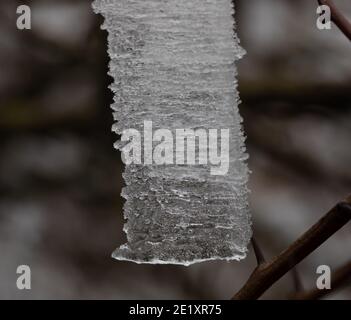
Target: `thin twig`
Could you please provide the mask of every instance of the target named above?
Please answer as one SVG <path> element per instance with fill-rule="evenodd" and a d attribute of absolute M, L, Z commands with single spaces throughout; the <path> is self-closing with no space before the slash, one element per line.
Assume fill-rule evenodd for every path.
<path fill-rule="evenodd" d="M 349 282 L 351 282 L 351 260 L 349 262 L 337 270 L 332 274 L 331 281 L 331 290 L 321 290 L 316 287 L 316 288 L 306 291 L 298 292 L 295 296 L 291 297 L 296 300 L 316 300 L 334 292 L 338 289 L 345 285 Z"/>
<path fill-rule="evenodd" d="M 351 220 L 351 195 L 345 201 L 338 204 L 332 209 L 320 220 L 284 251 L 270 261 L 257 266 L 244 286 L 232 299 L 239 300 L 257 299 L 269 288 L 284 275 L 315 250 L 334 234 Z"/>
<path fill-rule="evenodd" d="M 321 5 L 325 5 L 329 6 L 331 10 L 332 20 L 347 38 L 351 41 L 351 24 L 348 20 L 336 6 L 332 0 L 318 0 L 319 4 Z"/>
<path fill-rule="evenodd" d="M 252 236 L 251 242 L 255 255 L 257 263 L 257 265 L 260 265 L 266 262 L 265 258 L 262 251 L 255 238 L 253 237 Z"/>
<path fill-rule="evenodd" d="M 295 293 L 302 292 L 304 289 L 303 284 L 301 278 L 297 269 L 297 267 L 294 267 L 291 272 L 292 273 L 293 281 L 294 285 Z"/>

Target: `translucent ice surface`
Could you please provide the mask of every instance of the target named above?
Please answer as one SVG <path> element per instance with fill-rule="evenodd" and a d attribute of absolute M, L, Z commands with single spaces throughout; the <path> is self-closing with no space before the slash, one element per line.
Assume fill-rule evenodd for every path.
<path fill-rule="evenodd" d="M 204 129 L 208 133 L 210 129 L 229 129 L 229 168 L 225 174 L 217 175 L 212 173 L 213 163 L 192 165 L 175 163 L 162 164 L 148 163 L 126 165 L 124 176 L 126 186 L 121 194 L 126 200 L 124 207 L 125 226 L 128 242 L 113 253 L 113 258 L 141 263 L 167 263 L 189 265 L 197 262 L 216 259 L 239 260 L 246 256 L 247 246 L 251 236 L 251 221 L 248 206 L 248 191 L 247 187 L 248 173 L 244 141 L 239 112 L 235 62 L 244 53 L 234 32 L 232 0 L 97 0 L 92 4 L 96 13 L 101 13 L 105 19 L 102 28 L 108 30 L 108 49 L 111 60 L 109 74 L 115 79 L 111 87 L 115 95 L 112 107 L 116 122 L 112 129 L 119 134 L 132 128 L 143 132 L 145 120 L 153 123 L 153 130 L 167 129 L 174 133 L 176 129 Z M 210 153 L 221 144 L 222 137 L 212 140 L 208 137 L 209 144 L 196 147 L 196 160 L 201 150 Z M 117 142 L 116 147 L 122 150 L 125 143 Z M 143 135 L 144 143 L 148 139 Z M 155 141 L 150 142 L 155 147 Z M 179 152 L 175 147 L 174 153 Z"/>

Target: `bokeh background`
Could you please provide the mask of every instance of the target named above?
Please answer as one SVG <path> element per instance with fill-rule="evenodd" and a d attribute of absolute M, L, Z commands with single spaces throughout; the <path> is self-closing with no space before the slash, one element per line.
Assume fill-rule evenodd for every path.
<path fill-rule="evenodd" d="M 112 96 L 107 88 L 112 79 L 107 76 L 106 32 L 99 29 L 102 18 L 93 14 L 89 0 L 34 0 L 28 1 L 2 0 L 0 4 L 0 271 L 0 298 L 7 299 L 93 299 L 165 299 L 172 298 L 227 299 L 240 288 L 256 265 L 252 251 L 243 263 L 212 262 L 199 264 L 190 267 L 138 265 L 132 263 L 112 261 L 110 253 L 124 241 L 121 190 L 122 184 L 120 155 L 112 146 L 117 137 L 111 132 L 112 116 L 110 107 Z M 250 182 L 252 211 L 256 237 L 266 255 L 270 257 L 282 250 L 340 200 L 351 194 L 351 44 L 334 25 L 331 31 L 321 31 L 316 28 L 316 0 L 236 0 L 238 33 L 248 54 L 239 63 L 239 88 L 243 102 L 240 108 L 244 121 L 252 173 Z M 306 288 L 315 286 L 317 265 L 326 264 L 334 269 L 351 259 L 351 228 L 349 224 L 297 267 Z M 292 276 L 288 274 L 265 294 L 263 298 L 287 299 L 294 291 Z M 32 31 L 19 31 L 16 27 L 16 7 L 21 4 L 30 4 L 32 11 Z M 32 291 L 19 291 L 16 287 L 16 267 L 23 263 L 32 268 Z M 327 298 L 351 299 L 351 288 L 346 286 Z M 347 16 L 351 17 L 351 1 L 335 0 Z"/>

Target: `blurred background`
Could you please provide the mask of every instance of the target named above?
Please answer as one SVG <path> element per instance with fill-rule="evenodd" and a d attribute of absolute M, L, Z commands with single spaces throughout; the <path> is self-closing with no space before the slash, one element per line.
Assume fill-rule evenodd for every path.
<path fill-rule="evenodd" d="M 113 96 L 107 87 L 112 80 L 107 75 L 106 31 L 100 31 L 101 17 L 93 14 L 90 0 L 65 1 L 34 0 L 28 1 L 2 0 L 0 4 L 0 255 L 0 299 L 83 299 L 88 298 L 105 299 L 228 299 L 239 289 L 256 266 L 252 251 L 244 262 L 212 262 L 198 264 L 190 267 L 138 265 L 131 263 L 114 261 L 109 257 L 113 250 L 124 242 L 121 189 L 122 185 L 120 154 L 111 147 L 117 138 L 111 131 L 112 113 L 109 107 Z M 351 44 L 333 24 L 332 30 L 321 31 L 316 28 L 317 0 L 236 0 L 238 33 L 248 54 L 239 63 L 239 86 L 242 102 L 240 109 L 243 116 L 252 173 L 250 182 L 252 212 L 256 237 L 267 257 L 277 254 L 315 222 L 335 204 L 351 193 Z M 317 265 L 326 264 L 334 270 L 351 259 L 351 225 L 348 225 L 298 266 L 305 288 L 315 286 Z M 287 299 L 294 291 L 292 276 L 288 274 L 265 294 L 263 298 Z M 16 9 L 19 4 L 29 4 L 32 10 L 32 30 L 19 31 L 16 27 Z M 16 288 L 16 267 L 23 264 L 30 265 L 32 272 L 32 289 L 21 291 Z M 347 286 L 327 297 L 331 299 L 351 299 L 351 288 Z M 334 0 L 342 11 L 351 18 L 351 2 L 347 0 Z"/>

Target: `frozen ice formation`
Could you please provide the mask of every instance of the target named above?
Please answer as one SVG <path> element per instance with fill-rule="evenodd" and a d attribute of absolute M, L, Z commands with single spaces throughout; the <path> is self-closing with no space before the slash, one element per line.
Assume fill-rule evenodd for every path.
<path fill-rule="evenodd" d="M 208 135 L 209 144 L 196 146 L 196 164 L 192 165 L 175 162 L 161 165 L 147 159 L 146 148 L 142 149 L 143 163 L 127 164 L 123 175 L 126 185 L 121 194 L 126 200 L 124 207 L 125 224 L 124 229 L 127 235 L 128 243 L 115 250 L 113 257 L 119 260 L 127 260 L 139 263 L 165 263 L 188 265 L 202 261 L 219 259 L 238 260 L 245 258 L 248 244 L 251 237 L 251 220 L 248 207 L 248 194 L 247 183 L 249 171 L 247 167 L 244 140 L 238 108 L 238 98 L 235 61 L 242 57 L 244 52 L 234 31 L 233 7 L 231 0 L 95 0 L 93 4 L 94 12 L 103 14 L 105 21 L 101 28 L 108 30 L 108 51 L 111 59 L 109 74 L 115 79 L 111 87 L 115 95 L 112 107 L 116 122 L 112 129 L 118 134 L 123 135 L 125 131 L 132 128 L 143 133 L 145 121 L 152 123 L 154 135 L 157 129 L 167 129 L 174 133 L 178 129 L 204 129 L 207 133 L 215 130 L 229 129 L 228 169 L 225 174 L 212 174 L 212 165 L 199 161 L 201 152 L 217 151 L 225 139 L 220 135 L 211 139 Z M 152 137 L 144 135 L 143 142 L 154 147 L 158 144 Z M 126 142 L 118 141 L 115 146 L 123 151 Z M 175 156 L 180 152 L 172 142 L 171 149 Z M 191 146 L 192 142 L 188 140 L 186 146 Z"/>

